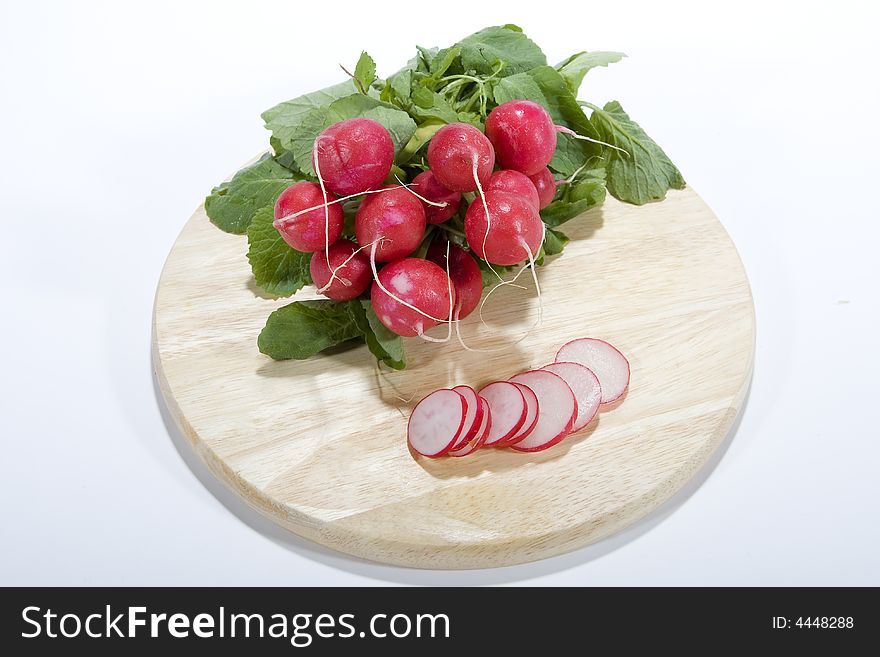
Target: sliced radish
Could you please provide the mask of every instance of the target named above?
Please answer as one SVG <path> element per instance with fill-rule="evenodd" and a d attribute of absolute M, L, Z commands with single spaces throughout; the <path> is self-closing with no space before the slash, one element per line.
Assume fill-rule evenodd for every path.
<path fill-rule="evenodd" d="M 504 381 L 499 381 L 488 384 L 478 392 L 479 396 L 487 401 L 491 414 L 491 427 L 484 446 L 493 446 L 512 438 L 521 428 L 526 420 L 527 410 L 527 404 L 523 395 L 518 386 L 512 383 Z"/>
<path fill-rule="evenodd" d="M 422 455 L 433 458 L 446 454 L 454 445 L 460 436 L 464 423 L 467 411 L 465 398 L 456 391 L 449 389 L 440 389 L 431 393 L 418 402 L 410 417 L 408 425 L 408 441 L 413 450 Z"/>
<path fill-rule="evenodd" d="M 593 419 L 598 411 L 601 400 L 602 388 L 596 375 L 588 368 L 578 363 L 570 362 L 556 362 L 545 366 L 541 369 L 557 374 L 568 384 L 575 396 L 577 402 L 578 412 L 575 422 L 572 428 L 572 432 L 576 432 L 588 425 Z"/>
<path fill-rule="evenodd" d="M 461 434 L 452 449 L 457 449 L 463 446 L 475 436 L 480 428 L 483 412 L 482 405 L 479 401 L 476 391 L 469 386 L 463 385 L 452 387 L 452 389 L 464 397 L 467 407 L 466 415 Z"/>
<path fill-rule="evenodd" d="M 602 340 L 591 338 L 581 338 L 569 342 L 560 349 L 556 356 L 556 362 L 573 362 L 581 364 L 593 371 L 600 383 L 602 390 L 601 404 L 606 404 L 614 401 L 621 397 L 628 387 L 630 379 L 630 366 L 628 361 L 618 350 L 608 343 Z"/>
<path fill-rule="evenodd" d="M 577 416 L 577 404 L 575 396 L 568 384 L 559 375 L 543 370 L 533 370 L 512 377 L 511 381 L 523 384 L 532 389 L 538 398 L 539 410 L 537 422 L 529 435 L 522 440 L 511 446 L 513 450 L 530 452 L 544 450 L 558 443 L 570 433 Z"/>
<path fill-rule="evenodd" d="M 456 457 L 466 456 L 472 453 L 484 445 L 487 436 L 491 427 L 492 421 L 491 411 L 487 401 L 484 399 L 480 398 L 481 414 L 481 421 L 477 432 L 471 440 L 462 447 L 454 449 L 448 453 L 449 456 Z"/>
<path fill-rule="evenodd" d="M 537 422 L 540 409 L 538 398 L 533 390 L 527 386 L 516 382 L 511 381 L 516 385 L 522 394 L 527 405 L 525 421 L 519 431 L 509 439 L 504 442 L 497 445 L 499 447 L 504 447 L 513 445 L 525 439 L 533 430 Z"/>

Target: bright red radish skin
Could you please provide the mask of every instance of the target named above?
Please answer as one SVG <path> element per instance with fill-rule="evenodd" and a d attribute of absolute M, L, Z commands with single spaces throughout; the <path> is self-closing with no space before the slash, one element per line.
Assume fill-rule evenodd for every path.
<path fill-rule="evenodd" d="M 471 204 L 465 216 L 464 227 L 469 246 L 477 255 L 493 264 L 503 266 L 513 265 L 528 259 L 527 249 L 533 256 L 537 254 L 541 246 L 543 235 L 542 222 L 536 206 L 523 197 L 500 191 L 486 192 L 485 202 L 489 212 L 489 221 L 487 221 L 484 205 L 478 198 Z"/>
<path fill-rule="evenodd" d="M 488 182 L 495 164 L 495 152 L 489 139 L 478 129 L 470 124 L 454 123 L 443 127 L 431 138 L 427 153 L 429 167 L 440 184 L 451 190 L 461 192 L 472 192 L 477 190 L 478 186 L 474 176 L 474 161 L 477 166 L 477 176 L 481 184 Z"/>
<path fill-rule="evenodd" d="M 566 343 L 559 351 L 556 356 L 556 362 L 568 361 L 578 363 L 592 370 L 598 379 L 602 389 L 602 397 L 601 401 L 603 405 L 611 403 L 620 398 L 627 390 L 630 382 L 630 364 L 620 351 L 604 340 L 592 338 L 580 338 Z"/>
<path fill-rule="evenodd" d="M 510 438 L 502 443 L 495 445 L 501 447 L 511 446 L 527 438 L 534 428 L 537 422 L 540 409 L 540 405 L 537 396 L 533 390 L 524 384 L 512 381 L 520 390 L 526 403 L 526 418 L 520 430 Z"/>
<path fill-rule="evenodd" d="M 535 207 L 539 207 L 540 200 L 538 191 L 530 178 L 515 170 L 510 169 L 497 171 L 493 173 L 488 183 L 484 188 L 485 193 L 492 191 L 501 191 L 510 193 L 521 196 L 529 200 Z"/>
<path fill-rule="evenodd" d="M 439 183 L 434 174 L 428 170 L 417 175 L 412 181 L 411 188 L 419 195 L 435 203 L 446 203 L 445 207 L 440 207 L 424 203 L 427 224 L 440 224 L 450 219 L 457 211 L 461 202 L 461 193 L 448 189 Z"/>
<path fill-rule="evenodd" d="M 551 171 L 545 167 L 537 173 L 529 176 L 530 181 L 532 182 L 538 192 L 539 204 L 539 209 L 543 209 L 549 205 L 554 199 L 557 189 L 557 183 Z"/>
<path fill-rule="evenodd" d="M 370 245 L 377 239 L 376 262 L 388 262 L 406 257 L 415 251 L 421 242 L 426 228 L 425 210 L 422 203 L 419 199 L 401 186 L 385 186 L 386 192 L 368 195 L 356 212 L 355 225 L 357 241 L 362 246 Z"/>
<path fill-rule="evenodd" d="M 541 369 L 557 374 L 568 384 L 575 396 L 577 402 L 578 414 L 572 429 L 572 434 L 584 428 L 595 418 L 600 406 L 602 393 L 599 381 L 595 374 L 588 368 L 578 363 L 568 362 L 556 362 L 544 366 Z"/>
<path fill-rule="evenodd" d="M 340 196 L 356 194 L 379 187 L 390 172 L 394 157 L 394 145 L 388 130 L 376 121 L 364 118 L 353 118 L 333 124 L 318 135 L 315 144 L 317 156 L 316 172 L 320 170 L 320 176 L 328 190 Z M 315 159 L 313 152 L 313 165 Z"/>
<path fill-rule="evenodd" d="M 455 290 L 456 304 L 454 315 L 454 319 L 464 319 L 476 308 L 480 301 L 483 289 L 482 276 L 477 261 L 466 251 L 453 243 L 448 243 L 449 253 L 449 263 L 448 270 Z M 436 264 L 446 271 L 447 267 L 447 243 L 440 241 L 432 243 L 426 254 L 426 259 Z"/>
<path fill-rule="evenodd" d="M 378 274 L 378 281 L 374 280 L 371 291 L 371 302 L 378 319 L 392 332 L 405 337 L 417 336 L 449 318 L 451 305 L 455 302 L 454 287 L 450 298 L 450 283 L 445 271 L 433 262 L 416 258 L 406 258 L 386 265 Z M 379 282 L 392 294 L 400 300 L 417 308 L 421 313 L 406 306 L 384 292 L 379 286 Z"/>
<path fill-rule="evenodd" d="M 464 399 L 459 393 L 449 389 L 440 389 L 431 393 L 418 402 L 409 418 L 407 434 L 410 447 L 417 453 L 430 458 L 437 458 L 449 452 L 459 437 L 466 416 L 466 404 Z"/>
<path fill-rule="evenodd" d="M 486 401 L 482 399 L 480 401 L 482 408 L 482 414 L 480 426 L 477 432 L 470 442 L 462 447 L 451 450 L 448 455 L 454 457 L 459 457 L 466 456 L 481 448 L 484 444 L 487 436 L 491 428 L 492 419 L 491 412 Z"/>
<path fill-rule="evenodd" d="M 297 251 L 306 252 L 323 251 L 328 243 L 332 244 L 338 240 L 342 232 L 344 221 L 343 209 L 339 203 L 326 206 L 327 213 L 325 217 L 324 197 L 318 183 L 303 181 L 290 186 L 279 195 L 274 207 L 274 218 L 278 220 L 306 209 L 314 207 L 315 209 L 293 218 L 278 230 L 285 242 Z M 334 200 L 328 193 L 328 201 Z"/>
<path fill-rule="evenodd" d="M 532 389 L 538 399 L 539 405 L 538 418 L 534 428 L 526 438 L 511 446 L 515 451 L 532 452 L 545 450 L 557 444 L 569 434 L 577 417 L 577 404 L 575 396 L 568 384 L 560 377 L 554 373 L 542 370 L 533 370 L 512 377 L 511 381 L 521 383 Z"/>
<path fill-rule="evenodd" d="M 484 408 L 474 389 L 469 386 L 462 385 L 451 388 L 460 394 L 465 400 L 467 409 L 465 422 L 460 437 L 453 446 L 453 450 L 462 447 L 477 435 L 482 426 Z"/>
<path fill-rule="evenodd" d="M 528 176 L 537 173 L 549 163 L 556 149 L 557 132 L 552 119 L 546 109 L 537 103 L 526 100 L 512 100 L 499 105 L 490 112 L 485 124 L 486 134 L 494 147 L 499 164 L 503 169 L 514 169 Z"/>
<path fill-rule="evenodd" d="M 322 250 L 314 252 L 310 261 L 310 273 L 313 281 L 318 289 L 322 289 L 331 280 L 332 272 L 337 272 L 334 280 L 321 294 L 334 301 L 341 302 L 348 301 L 356 298 L 366 291 L 372 280 L 372 273 L 368 257 L 363 250 L 357 252 L 357 246 L 349 240 L 341 240 L 331 245 L 327 253 Z M 330 268 L 326 265 L 329 256 Z"/>
<path fill-rule="evenodd" d="M 494 446 L 510 439 L 521 429 L 526 419 L 527 411 L 527 404 L 519 387 L 512 383 L 504 381 L 497 381 L 487 385 L 478 392 L 479 396 L 487 402 L 492 416 L 492 424 L 484 444 L 486 446 Z"/>

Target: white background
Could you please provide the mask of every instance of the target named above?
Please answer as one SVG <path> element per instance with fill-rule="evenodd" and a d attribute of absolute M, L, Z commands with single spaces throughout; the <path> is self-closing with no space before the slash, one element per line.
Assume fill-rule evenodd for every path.
<path fill-rule="evenodd" d="M 3 446 L 0 485 L 0 584 L 265 584 L 483 583 L 572 584 L 880 584 L 880 432 L 877 428 L 880 309 L 880 211 L 877 3 L 863 2 L 638 2 L 508 3 L 520 7 L 501 14 L 493 2 L 377 3 L 265 2 L 3 3 L 0 12 L 0 299 L 0 432 Z M 579 49 L 623 50 L 630 55 L 623 63 L 589 73 L 582 96 L 600 102 L 615 98 L 654 136 L 723 221 L 740 250 L 753 287 L 758 321 L 757 359 L 752 391 L 736 434 L 698 483 L 644 523 L 596 546 L 534 564 L 488 571 L 448 573 L 399 569 L 355 560 L 300 541 L 253 514 L 211 479 L 164 422 L 152 378 L 149 350 L 153 295 L 162 264 L 180 228 L 211 187 L 268 143 L 258 113 L 279 101 L 340 80 L 339 62 L 351 65 L 366 48 L 386 75 L 411 57 L 415 43 L 444 46 L 484 25 L 517 22 L 556 61 Z"/>

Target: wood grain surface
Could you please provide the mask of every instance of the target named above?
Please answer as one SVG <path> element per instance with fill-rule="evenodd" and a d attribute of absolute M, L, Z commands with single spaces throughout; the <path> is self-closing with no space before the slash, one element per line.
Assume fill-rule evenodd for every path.
<path fill-rule="evenodd" d="M 685 484 L 721 443 L 740 410 L 752 371 L 755 331 L 754 309 L 747 277 L 735 248 L 719 221 L 692 189 L 671 192 L 665 201 L 635 208 L 609 198 L 604 205 L 564 226 L 572 240 L 563 254 L 538 272 L 543 295 L 543 321 L 534 329 L 540 309 L 531 279 L 520 277 L 525 289 L 501 288 L 487 302 L 483 325 L 476 313 L 461 323 L 465 343 L 481 352 L 465 351 L 455 339 L 443 345 L 407 338 L 408 370 L 379 369 L 365 346 L 338 349 L 305 361 L 274 362 L 257 351 L 256 339 L 270 311 L 291 301 L 266 297 L 255 287 L 246 257 L 246 237 L 225 234 L 211 225 L 201 206 L 186 223 L 165 264 L 156 294 L 152 346 L 157 379 L 169 408 L 186 438 L 213 473 L 256 509 L 297 534 L 334 549 L 371 560 L 424 568 L 496 567 L 540 559 L 578 548 L 614 533 L 651 512 Z M 632 381 L 626 397 L 581 431 L 550 450 L 533 455 L 489 448 L 464 459 L 415 459 L 406 447 L 407 413 L 423 394 L 440 387 L 464 383 L 477 387 L 550 362 L 564 341 L 583 336 L 601 337 L 616 345 L 631 361 Z M 293 298 L 316 298 L 311 288 Z M 443 338 L 443 326 L 430 333 Z"/>

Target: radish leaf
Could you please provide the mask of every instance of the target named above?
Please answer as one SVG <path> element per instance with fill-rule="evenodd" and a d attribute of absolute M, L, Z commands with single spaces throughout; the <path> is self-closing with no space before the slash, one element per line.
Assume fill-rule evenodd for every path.
<path fill-rule="evenodd" d="M 287 244 L 273 225 L 274 217 L 273 206 L 268 206 L 256 212 L 247 232 L 249 248 L 247 255 L 257 285 L 270 294 L 278 297 L 289 296 L 304 286 L 312 282 L 309 267 L 311 254 L 297 251 Z"/>
<path fill-rule="evenodd" d="M 223 183 L 213 189 L 205 201 L 205 210 L 212 223 L 225 232 L 237 234 L 244 234 L 258 209 L 272 205 L 283 190 L 293 183 L 302 178 L 280 164 L 267 153 L 257 162 L 237 172 L 231 180 Z"/>
<path fill-rule="evenodd" d="M 618 62 L 627 55 L 623 53 L 598 51 L 594 52 L 582 52 L 571 56 L 556 66 L 572 93 L 576 95 L 586 73 L 593 68 L 600 66 L 606 66 Z"/>
<path fill-rule="evenodd" d="M 376 78 L 376 66 L 375 62 L 365 50 L 361 54 L 354 71 L 354 81 L 360 92 L 366 96 L 370 87 Z"/>
<path fill-rule="evenodd" d="M 623 109 L 617 101 L 611 101 L 602 108 L 587 104 L 593 111 L 590 120 L 603 140 L 623 150 L 627 153 L 605 147 L 602 152 L 608 164 L 608 190 L 620 200 L 640 205 L 650 201 L 662 199 L 669 188 L 682 189 L 686 184 L 681 174 L 665 153 Z"/>
<path fill-rule="evenodd" d="M 302 360 L 310 357 L 331 346 L 362 336 L 362 331 L 358 324 L 356 314 L 359 308 L 358 301 L 339 303 L 328 301 L 298 301 L 279 308 L 269 315 L 265 326 L 258 337 L 258 347 L 261 352 L 277 360 L 295 359 Z"/>
<path fill-rule="evenodd" d="M 517 27 L 510 24 L 499 27 L 488 27 L 467 37 L 455 45 L 461 50 L 461 63 L 464 69 L 473 71 L 478 74 L 489 75 L 501 67 L 500 75 L 505 76 L 517 74 L 546 64 L 547 60 L 542 50 Z"/>
<path fill-rule="evenodd" d="M 378 319 L 369 300 L 360 300 L 362 315 L 362 330 L 366 344 L 373 355 L 393 369 L 402 370 L 406 367 L 403 339 L 386 328 Z"/>

